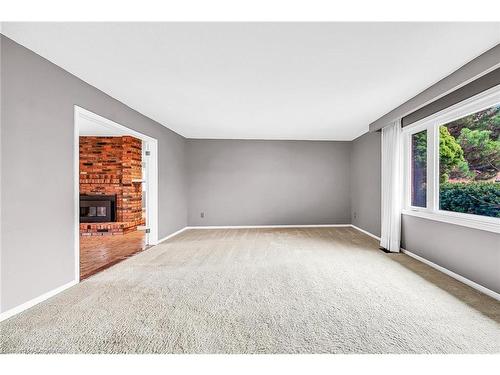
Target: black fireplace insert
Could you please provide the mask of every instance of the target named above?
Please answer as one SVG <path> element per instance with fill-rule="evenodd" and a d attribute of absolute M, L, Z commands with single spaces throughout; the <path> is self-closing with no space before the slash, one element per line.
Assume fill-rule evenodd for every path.
<path fill-rule="evenodd" d="M 108 222 L 112 222 L 116 221 L 116 195 L 94 195 L 80 194 L 80 222 L 83 223 Z"/>

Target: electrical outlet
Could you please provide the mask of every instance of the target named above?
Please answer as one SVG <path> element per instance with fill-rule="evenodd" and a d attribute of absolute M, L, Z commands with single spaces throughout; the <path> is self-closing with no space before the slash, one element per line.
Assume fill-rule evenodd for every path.
<path fill-rule="evenodd" d="M 204 212 L 201 212 L 200 215 L 201 218 L 204 218 L 205 216 Z"/>
<path fill-rule="evenodd" d="M 357 212 L 354 212 L 353 217 L 355 219 L 357 219 Z"/>

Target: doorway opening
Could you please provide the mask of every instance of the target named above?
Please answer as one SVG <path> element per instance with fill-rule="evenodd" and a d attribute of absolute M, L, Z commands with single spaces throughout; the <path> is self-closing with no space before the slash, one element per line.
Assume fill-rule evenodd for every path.
<path fill-rule="evenodd" d="M 79 281 L 91 276 L 157 243 L 158 239 L 158 215 L 157 211 L 158 191 L 158 156 L 157 140 L 77 106 L 75 106 L 75 232 L 75 280 Z"/>

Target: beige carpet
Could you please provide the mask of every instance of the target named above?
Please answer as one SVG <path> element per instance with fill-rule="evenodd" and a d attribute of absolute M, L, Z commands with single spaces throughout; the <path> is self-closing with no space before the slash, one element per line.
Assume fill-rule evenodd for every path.
<path fill-rule="evenodd" d="M 500 303 L 402 254 L 388 255 L 378 250 L 376 241 L 352 228 L 308 228 L 303 229 L 191 230 L 135 256 L 0 324 L 2 352 L 61 353 L 481 353 L 500 352 Z"/>

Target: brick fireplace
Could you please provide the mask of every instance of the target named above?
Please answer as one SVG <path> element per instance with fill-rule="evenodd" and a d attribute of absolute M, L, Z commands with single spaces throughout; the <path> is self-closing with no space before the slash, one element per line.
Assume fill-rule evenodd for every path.
<path fill-rule="evenodd" d="M 81 236 L 96 235 L 118 235 L 137 230 L 137 226 L 144 225 L 145 221 L 143 216 L 142 205 L 142 141 L 131 136 L 115 137 L 103 137 L 81 136 L 79 149 L 80 157 L 80 230 Z"/>

